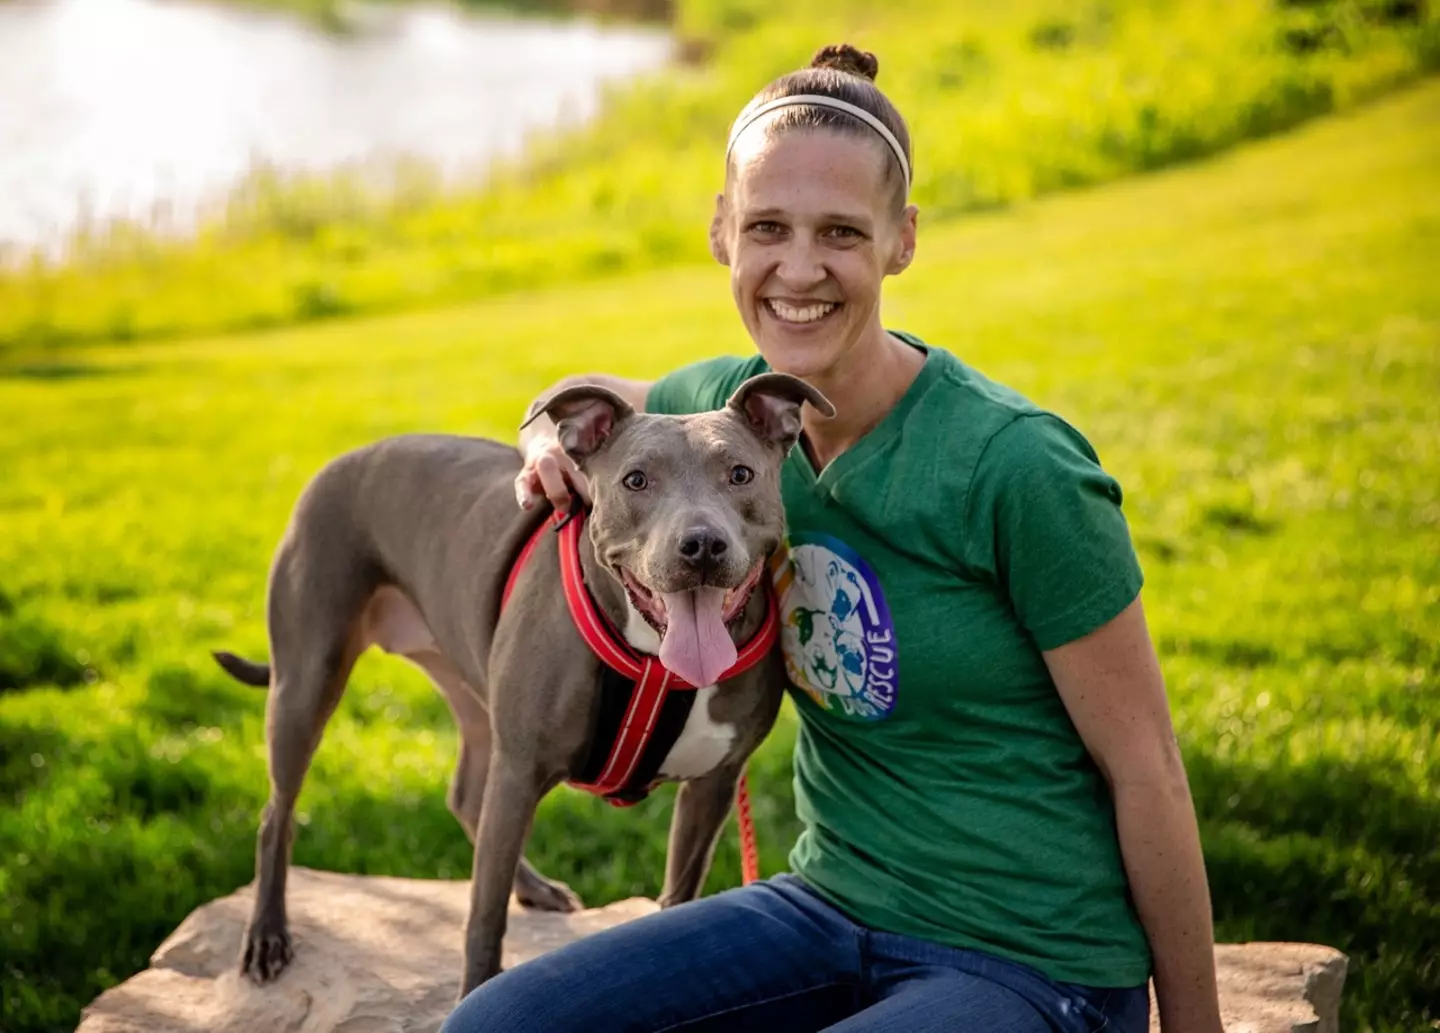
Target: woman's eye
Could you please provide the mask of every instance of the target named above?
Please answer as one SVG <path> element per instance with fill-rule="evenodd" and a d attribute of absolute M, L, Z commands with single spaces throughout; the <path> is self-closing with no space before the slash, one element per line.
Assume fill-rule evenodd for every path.
<path fill-rule="evenodd" d="M 778 223 L 766 220 L 762 220 L 754 223 L 750 227 L 751 231 L 763 234 L 775 234 L 782 231 L 782 227 Z"/>
<path fill-rule="evenodd" d="M 645 489 L 648 485 L 648 479 L 644 473 L 638 470 L 634 470 L 626 474 L 622 480 L 623 485 L 628 489 L 632 491 L 640 491 Z"/>
<path fill-rule="evenodd" d="M 730 483 L 733 485 L 745 485 L 751 483 L 755 476 L 753 470 L 743 465 L 738 465 L 732 468 L 730 475 Z"/>

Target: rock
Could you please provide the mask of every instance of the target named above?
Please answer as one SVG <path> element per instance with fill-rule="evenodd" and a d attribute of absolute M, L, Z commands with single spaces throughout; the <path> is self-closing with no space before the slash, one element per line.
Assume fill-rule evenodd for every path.
<path fill-rule="evenodd" d="M 1331 948 L 1314 944 L 1274 943 L 1217 944 L 1216 955 L 1224 1029 L 1229 1033 L 1339 1033 L 1338 1009 L 1349 960 L 1345 955 Z M 1152 1031 L 1159 1031 L 1152 998 Z"/>
<path fill-rule="evenodd" d="M 288 903 L 295 958 L 277 982 L 258 988 L 238 974 L 238 951 L 253 892 L 253 885 L 199 907 L 155 950 L 150 968 L 102 994 L 85 1010 L 77 1033 L 401 1033 L 434 1033 L 453 1006 L 460 972 L 462 931 L 468 908 L 469 882 L 341 875 L 297 867 L 290 869 Z M 1216 947 L 1227 1033 L 1338 1033 L 1337 1008 L 1348 964 L 1343 953 L 1310 944 L 1249 943 Z M 582 936 L 656 910 L 653 900 L 635 898 L 570 915 L 530 912 L 512 902 L 503 963 L 510 967 Z"/>
<path fill-rule="evenodd" d="M 287 904 L 295 959 L 275 982 L 259 988 L 238 973 L 239 948 L 253 897 L 253 884 L 194 910 L 151 956 L 151 967 L 101 995 L 83 1012 L 79 1033 L 434 1033 L 455 1004 L 461 970 L 463 929 L 469 906 L 469 882 L 346 875 L 294 867 L 289 870 Z M 590 933 L 655 910 L 654 901 L 635 898 L 572 915 L 526 911 L 512 900 L 503 963 L 509 967 Z"/>

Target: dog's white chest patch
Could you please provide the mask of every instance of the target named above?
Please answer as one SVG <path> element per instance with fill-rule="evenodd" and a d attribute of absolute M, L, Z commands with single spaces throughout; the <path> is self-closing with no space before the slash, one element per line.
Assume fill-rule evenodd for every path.
<path fill-rule="evenodd" d="M 710 701 L 718 687 L 713 685 L 695 690 L 695 699 L 684 728 L 660 767 L 660 774 L 665 777 L 680 779 L 697 777 L 715 769 L 727 755 L 733 744 L 736 732 L 733 725 L 714 721 L 710 715 Z"/>
<path fill-rule="evenodd" d="M 710 702 L 718 687 L 712 685 L 694 690 L 695 699 L 682 732 L 667 755 L 659 770 L 661 777 L 676 779 L 698 777 L 715 769 L 726 756 L 734 742 L 736 731 L 732 724 L 714 721 L 710 715 Z M 631 605 L 623 635 L 634 648 L 653 655 L 659 651 L 660 637 Z"/>

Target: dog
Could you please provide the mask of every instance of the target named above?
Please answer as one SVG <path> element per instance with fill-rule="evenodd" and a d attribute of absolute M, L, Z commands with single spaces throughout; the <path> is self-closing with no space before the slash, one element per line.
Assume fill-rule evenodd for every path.
<path fill-rule="evenodd" d="M 569 912 L 582 906 L 571 889 L 538 873 L 522 855 L 537 805 L 546 793 L 592 764 L 606 670 L 578 630 L 562 587 L 561 550 L 540 517 L 517 507 L 513 484 L 523 462 L 515 447 L 482 438 L 415 433 L 388 438 L 340 456 L 322 469 L 303 490 L 271 563 L 267 589 L 268 665 L 218 651 L 214 657 L 235 679 L 269 689 L 266 717 L 270 795 L 258 831 L 255 897 L 241 952 L 240 971 L 258 984 L 275 979 L 293 957 L 284 904 L 293 810 L 310 762 L 358 657 L 373 644 L 423 668 L 448 701 L 460 733 L 459 755 L 447 802 L 475 847 L 460 997 L 499 972 L 510 893 L 528 907 Z M 688 716 L 652 778 L 678 782 L 660 907 L 697 897 L 746 761 L 774 724 L 786 679 L 778 648 L 768 648 L 750 669 L 731 675 L 738 648 L 775 616 L 767 565 L 785 535 L 779 471 L 800 433 L 803 404 L 833 417 L 829 400 L 798 378 L 768 372 L 745 381 L 720 410 L 681 417 L 640 413 L 602 386 L 584 385 L 562 390 L 533 409 L 555 421 L 559 443 L 586 476 L 594 502 L 575 549 L 585 586 L 596 608 L 635 652 L 654 658 L 694 689 Z M 514 565 L 526 542 L 536 543 L 522 570 Z"/>

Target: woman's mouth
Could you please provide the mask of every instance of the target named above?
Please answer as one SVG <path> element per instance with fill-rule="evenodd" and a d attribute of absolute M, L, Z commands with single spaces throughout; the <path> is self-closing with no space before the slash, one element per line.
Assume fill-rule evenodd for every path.
<path fill-rule="evenodd" d="M 770 315 L 779 322 L 792 326 L 806 326 L 824 321 L 842 307 L 841 303 L 824 301 L 804 302 L 788 301 L 776 298 L 766 298 L 761 301 L 763 306 Z"/>

